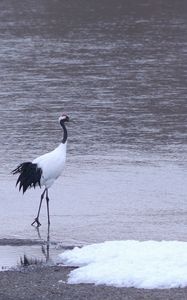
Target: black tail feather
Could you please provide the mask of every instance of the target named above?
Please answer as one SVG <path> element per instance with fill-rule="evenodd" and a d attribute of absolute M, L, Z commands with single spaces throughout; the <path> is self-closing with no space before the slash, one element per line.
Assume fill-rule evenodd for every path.
<path fill-rule="evenodd" d="M 34 164 L 30 162 L 27 162 L 20 164 L 17 168 L 12 171 L 12 173 L 13 175 L 18 174 L 20 174 L 17 180 L 16 185 L 16 187 L 19 183 L 19 189 L 20 191 L 22 187 L 23 193 L 29 188 L 34 187 L 35 189 L 36 185 L 39 185 L 41 188 L 41 181 L 40 183 L 42 173 L 42 169 L 37 166 L 37 164 Z"/>

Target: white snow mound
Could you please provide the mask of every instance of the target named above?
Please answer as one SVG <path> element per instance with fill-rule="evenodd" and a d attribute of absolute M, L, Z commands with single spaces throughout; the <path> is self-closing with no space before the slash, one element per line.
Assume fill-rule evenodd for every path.
<path fill-rule="evenodd" d="M 127 287 L 146 288 L 150 289 L 155 288 L 174 288 L 187 286 L 187 242 L 175 241 L 142 241 L 129 240 L 125 241 L 107 241 L 103 243 L 89 245 L 81 248 L 75 248 L 59 255 L 63 263 L 70 266 L 77 266 L 80 267 L 70 272 L 68 283 L 74 284 L 83 283 L 87 283 L 104 284 L 119 287 Z"/>

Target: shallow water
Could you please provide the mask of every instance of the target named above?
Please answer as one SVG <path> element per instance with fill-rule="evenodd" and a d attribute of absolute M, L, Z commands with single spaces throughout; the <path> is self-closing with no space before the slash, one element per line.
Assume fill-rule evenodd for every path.
<path fill-rule="evenodd" d="M 187 163 L 186 145 L 187 81 L 186 65 L 187 61 L 187 6 L 186 1 L 139 1 L 106 0 L 52 1 L 15 1 L 8 0 L 0 2 L 0 134 L 1 138 L 0 157 L 1 168 L 0 172 L 1 184 L 0 238 L 25 239 L 38 239 L 37 232 L 30 225 L 34 218 L 39 204 L 40 190 L 30 191 L 23 196 L 14 188 L 16 179 L 10 173 L 20 162 L 30 160 L 54 148 L 61 139 L 61 131 L 57 120 L 61 111 L 66 111 L 72 120 L 68 127 L 69 137 L 67 166 L 63 175 L 50 190 L 51 229 L 50 234 L 51 241 L 65 245 L 78 245 L 116 239 L 187 239 L 186 169 Z M 45 238 L 47 229 L 46 206 L 41 213 L 41 235 Z"/>

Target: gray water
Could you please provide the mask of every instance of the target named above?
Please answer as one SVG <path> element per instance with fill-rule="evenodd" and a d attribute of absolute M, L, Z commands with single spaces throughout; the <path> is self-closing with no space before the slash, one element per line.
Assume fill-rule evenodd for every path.
<path fill-rule="evenodd" d="M 61 130 L 57 120 L 59 116 L 64 110 L 72 120 L 68 125 L 68 135 L 67 165 L 64 173 L 50 190 L 50 199 L 51 221 L 50 240 L 59 245 L 72 246 L 117 239 L 167 239 L 187 240 L 187 136 L 186 132 L 187 100 L 187 2 L 175 0 L 133 0 L 129 1 L 117 0 L 39 0 L 35 1 L 19 0 L 5 0 L 0 2 L 0 132 L 1 139 L 0 156 L 0 196 L 1 205 L 0 216 L 0 239 L 7 238 L 13 241 L 23 239 L 38 240 L 37 231 L 30 225 L 36 215 L 40 197 L 41 190 L 31 190 L 23 196 L 15 188 L 16 178 L 9 174 L 20 162 L 29 161 L 57 146 L 61 138 Z M 45 241 L 47 227 L 46 208 L 44 204 L 41 214 L 41 235 Z M 5 253 L 18 253 L 17 248 L 0 246 L 0 257 Z M 38 246 L 38 254 L 42 248 Z M 29 252 L 22 248 L 21 252 Z"/>

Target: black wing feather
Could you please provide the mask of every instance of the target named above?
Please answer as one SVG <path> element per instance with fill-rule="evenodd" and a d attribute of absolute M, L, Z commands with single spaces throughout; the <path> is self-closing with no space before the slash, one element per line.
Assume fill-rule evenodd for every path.
<path fill-rule="evenodd" d="M 19 183 L 19 189 L 20 191 L 22 187 L 23 193 L 29 188 L 34 187 L 35 189 L 36 185 L 39 185 L 41 188 L 41 182 L 40 182 L 42 174 L 42 169 L 37 166 L 39 165 L 29 162 L 25 162 L 21 164 L 11 172 L 14 174 L 20 174 L 17 180 L 16 185 L 16 187 Z"/>

